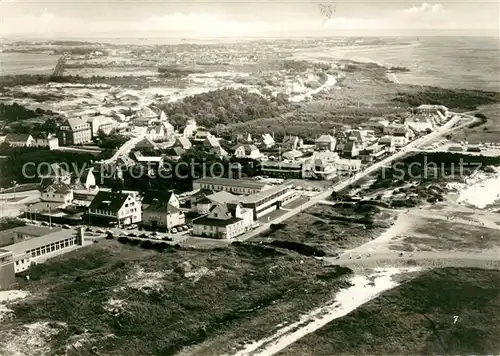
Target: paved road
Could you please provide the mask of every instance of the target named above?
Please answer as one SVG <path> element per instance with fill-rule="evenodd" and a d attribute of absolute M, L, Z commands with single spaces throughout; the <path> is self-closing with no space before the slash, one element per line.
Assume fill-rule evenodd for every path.
<path fill-rule="evenodd" d="M 140 141 L 144 138 L 142 137 L 133 137 L 122 145 L 115 153 L 113 156 L 108 159 L 103 161 L 104 164 L 107 164 L 112 163 L 117 160 L 120 156 L 127 155 L 128 155 L 129 151 Z"/>
<path fill-rule="evenodd" d="M 40 197 L 40 191 L 38 190 L 28 190 L 30 191 L 25 191 L 13 193 L 8 193 L 0 194 L 0 200 L 5 200 L 17 198 L 26 197 Z"/>

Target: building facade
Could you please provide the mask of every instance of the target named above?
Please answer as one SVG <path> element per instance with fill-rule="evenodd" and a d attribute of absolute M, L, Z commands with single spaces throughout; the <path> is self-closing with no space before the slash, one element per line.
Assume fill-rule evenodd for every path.
<path fill-rule="evenodd" d="M 206 189 L 211 190 L 216 192 L 221 191 L 226 191 L 235 194 L 251 194 L 255 193 L 260 192 L 270 187 L 267 184 L 255 181 L 242 179 L 214 178 L 206 177 L 193 181 L 193 190 Z"/>
<path fill-rule="evenodd" d="M 315 146 L 317 150 L 322 151 L 335 151 L 336 145 L 336 139 L 330 135 L 322 135 L 322 136 L 315 140 Z"/>
<path fill-rule="evenodd" d="M 276 186 L 254 194 L 244 197 L 240 201 L 242 206 L 251 209 L 253 212 L 253 219 L 256 220 L 261 217 L 281 208 L 284 205 L 294 200 L 300 196 L 300 194 L 292 190 L 292 184 L 285 184 Z"/>
<path fill-rule="evenodd" d="M 141 204 L 133 194 L 120 192 L 111 192 L 100 190 L 89 205 L 89 215 L 91 220 L 94 221 L 122 225 L 128 225 L 142 221 Z"/>
<path fill-rule="evenodd" d="M 61 203 L 66 205 L 71 203 L 73 199 L 73 191 L 67 184 L 56 183 L 49 186 L 42 190 L 41 195 L 41 200 L 47 202 L 56 202 Z"/>
<path fill-rule="evenodd" d="M 15 281 L 15 276 L 14 259 L 13 254 L 11 251 L 0 249 L 0 290 L 5 289 L 9 289 L 14 285 Z"/>
<path fill-rule="evenodd" d="M 28 134 L 18 134 L 10 133 L 6 135 L 4 142 L 8 143 L 10 147 L 29 147 L 33 146 L 34 142 L 32 135 Z"/>
<path fill-rule="evenodd" d="M 220 204 L 212 207 L 207 215 L 193 220 L 193 233 L 195 236 L 210 237 L 222 239 L 228 239 L 236 237 L 244 233 L 252 228 L 253 221 L 252 216 L 252 210 L 243 208 L 240 204 Z"/>
<path fill-rule="evenodd" d="M 92 138 L 92 133 L 91 126 L 84 119 L 80 118 L 71 118 L 66 120 L 64 124 L 60 128 L 58 133 L 59 145 L 65 146 L 68 145 L 75 145 L 87 143 L 91 142 Z"/>
<path fill-rule="evenodd" d="M 26 270 L 30 267 L 32 263 L 42 263 L 47 259 L 69 251 L 78 246 L 83 246 L 84 242 L 84 229 L 82 227 L 77 230 L 61 230 L 37 237 L 25 240 L 5 247 L 4 249 L 12 252 L 13 255 L 15 274 Z"/>

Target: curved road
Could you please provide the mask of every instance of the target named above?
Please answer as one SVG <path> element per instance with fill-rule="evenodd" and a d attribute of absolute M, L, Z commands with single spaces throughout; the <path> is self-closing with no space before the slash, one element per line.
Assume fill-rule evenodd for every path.
<path fill-rule="evenodd" d="M 107 164 L 112 163 L 117 160 L 120 156 L 125 155 L 127 155 L 130 150 L 139 142 L 144 138 L 142 137 L 133 137 L 122 145 L 115 153 L 113 156 L 107 159 L 102 162 L 103 164 Z"/>

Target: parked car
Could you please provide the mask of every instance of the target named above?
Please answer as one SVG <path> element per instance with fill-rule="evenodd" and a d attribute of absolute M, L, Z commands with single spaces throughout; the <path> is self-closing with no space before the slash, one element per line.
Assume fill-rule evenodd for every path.
<path fill-rule="evenodd" d="M 66 229 L 70 229 L 71 227 L 69 225 L 65 224 L 61 226 L 63 227 L 62 228 Z"/>
<path fill-rule="evenodd" d="M 179 231 L 175 228 L 172 228 L 171 231 L 172 233 L 176 233 Z"/>
<path fill-rule="evenodd" d="M 144 238 L 148 238 L 148 237 L 147 233 L 143 233 L 139 235 L 139 237 Z"/>
<path fill-rule="evenodd" d="M 167 236 L 166 236 L 162 238 L 162 240 L 167 241 L 173 241 L 173 239 L 171 237 Z"/>
<path fill-rule="evenodd" d="M 100 229 L 96 229 L 95 232 L 98 233 L 104 233 L 104 230 Z"/>
<path fill-rule="evenodd" d="M 190 228 L 186 225 L 183 225 L 182 228 L 183 231 L 188 231 L 189 229 Z"/>

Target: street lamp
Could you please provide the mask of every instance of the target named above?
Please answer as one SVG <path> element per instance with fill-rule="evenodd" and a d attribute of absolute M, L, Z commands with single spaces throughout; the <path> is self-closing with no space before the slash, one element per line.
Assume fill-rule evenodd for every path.
<path fill-rule="evenodd" d="M 14 200 L 16 197 L 16 188 L 18 185 L 16 181 L 14 181 L 16 180 L 12 181 L 12 183 L 14 186 Z"/>

